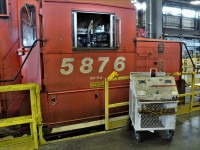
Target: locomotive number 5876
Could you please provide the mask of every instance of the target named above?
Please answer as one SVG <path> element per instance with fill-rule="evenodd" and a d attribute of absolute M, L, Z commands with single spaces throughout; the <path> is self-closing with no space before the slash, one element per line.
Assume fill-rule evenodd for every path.
<path fill-rule="evenodd" d="M 73 72 L 74 68 L 73 62 L 74 63 L 76 61 L 75 58 L 63 58 L 62 60 L 60 72 L 63 75 L 69 75 Z M 94 59 L 90 57 L 86 57 L 81 60 L 81 65 L 79 69 L 81 73 L 86 74 L 91 73 L 93 70 Z M 122 56 L 119 56 L 121 57 L 117 57 L 114 61 L 114 64 L 113 69 L 118 72 L 123 71 L 125 68 L 125 64 L 126 58 Z M 99 66 L 98 73 L 103 73 L 104 70 L 106 66 L 110 59 L 109 57 L 99 57 L 98 60 L 98 62 L 101 62 L 101 65 Z"/>

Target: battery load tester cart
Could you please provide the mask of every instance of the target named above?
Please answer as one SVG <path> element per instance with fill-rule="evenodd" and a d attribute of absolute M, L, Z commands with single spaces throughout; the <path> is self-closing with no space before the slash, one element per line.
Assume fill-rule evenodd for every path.
<path fill-rule="evenodd" d="M 176 85 L 175 79 L 171 76 L 166 76 L 165 72 L 155 72 L 149 71 L 151 72 L 134 72 L 130 73 L 130 82 L 129 105 L 129 123 L 134 127 L 135 137 L 140 143 L 141 139 L 141 131 L 149 131 L 153 132 L 157 130 L 166 130 L 166 136 L 167 140 L 171 141 L 173 137 L 174 133 L 175 126 L 176 120 L 176 115 L 178 99 L 178 91 Z"/>

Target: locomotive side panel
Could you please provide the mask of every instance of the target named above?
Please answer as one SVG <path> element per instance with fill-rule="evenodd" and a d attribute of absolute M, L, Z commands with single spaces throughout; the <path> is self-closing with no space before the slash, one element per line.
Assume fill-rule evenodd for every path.
<path fill-rule="evenodd" d="M 150 68 L 156 68 L 158 72 L 159 71 L 166 72 L 166 73 L 181 72 L 182 59 L 181 56 L 181 46 L 182 46 L 178 41 L 177 43 L 173 41 L 174 42 L 166 41 L 157 41 L 153 42 L 150 40 L 145 40 L 145 42 L 137 42 L 137 58 L 136 69 L 138 72 L 143 71 L 149 71 Z"/>
<path fill-rule="evenodd" d="M 46 68 L 51 76 L 47 76 L 47 82 L 48 80 L 47 88 L 49 96 L 48 103 L 49 108 L 49 113 L 52 118 L 59 119 L 59 117 L 54 117 L 58 115 L 65 119 L 61 120 L 63 121 L 68 120 L 65 118 L 74 117 L 73 119 L 80 119 L 79 115 L 81 116 L 85 114 L 89 114 L 92 116 L 86 116 L 89 118 L 93 117 L 93 115 L 98 117 L 104 115 L 104 90 L 101 89 L 104 88 L 104 78 L 108 76 L 112 71 L 110 70 L 114 70 L 116 58 L 121 58 L 121 57 L 126 58 L 125 62 L 121 61 L 121 63 L 124 67 L 124 71 L 118 73 L 124 75 L 129 72 L 133 70 L 134 64 L 130 61 L 134 60 L 134 54 L 126 53 L 122 53 L 117 57 L 117 54 L 104 53 L 100 55 L 96 56 L 96 54 L 91 54 L 89 55 L 91 59 L 95 58 L 92 73 L 88 74 L 81 73 L 81 61 L 85 58 L 89 58 L 84 55 L 82 57 L 74 55 L 76 62 L 73 62 L 74 67 L 73 72 L 69 75 L 63 75 L 60 73 L 61 67 L 61 59 L 63 55 L 68 58 L 72 58 L 70 54 L 64 54 L 48 56 L 48 67 Z M 120 102 L 128 100 L 128 81 L 120 81 L 122 82 L 112 83 L 111 86 L 122 86 L 122 88 L 116 88 L 110 90 L 110 102 L 113 103 Z M 105 58 L 100 56 L 106 56 L 110 59 L 106 67 L 105 65 L 104 74 L 98 73 L 100 67 L 101 69 L 102 62 L 98 62 L 99 58 Z M 67 114 L 70 112 L 70 115 L 62 115 L 58 112 L 61 112 Z M 54 98 L 50 95 L 55 95 L 56 102 L 54 104 Z M 101 90 L 95 93 L 96 89 Z M 54 72 L 51 72 L 52 68 L 54 68 Z M 94 113 L 88 113 L 92 111 Z M 51 60 L 58 60 L 54 61 Z"/>
<path fill-rule="evenodd" d="M 72 90 L 85 89 L 96 88 L 92 86 L 94 82 L 99 82 L 103 81 L 107 77 L 114 71 L 119 72 L 120 76 L 125 76 L 129 72 L 133 70 L 135 66 L 134 64 L 135 54 L 131 53 L 110 53 L 107 52 L 103 53 L 71 54 L 46 54 L 44 63 L 46 72 L 45 70 L 46 90 L 49 92 L 56 92 L 68 90 Z"/>
<path fill-rule="evenodd" d="M 44 37 L 47 41 L 42 51 L 44 54 L 44 83 L 48 96 L 48 102 L 44 104 L 49 107 L 49 119 L 44 115 L 44 120 L 52 124 L 67 122 L 79 122 L 100 119 L 104 114 L 104 79 L 110 75 L 114 71 L 119 72 L 120 76 L 129 75 L 130 72 L 135 70 L 135 46 L 133 40 L 136 35 L 135 9 L 131 9 L 112 7 L 99 5 L 72 3 L 53 3 L 47 2 L 43 4 L 43 15 Z M 110 91 L 112 95 L 110 98 L 111 103 L 126 101 L 128 100 L 128 81 L 123 81 L 116 84 L 114 83 L 110 86 L 121 86 L 121 88 L 115 88 Z M 89 46 L 82 41 L 88 40 L 88 34 L 90 27 L 87 26 L 92 26 L 90 32 L 90 41 Z M 119 113 L 128 110 L 123 108 L 119 108 L 110 113 Z M 77 33 L 77 46 L 75 40 L 74 26 L 77 26 L 77 32 L 85 32 L 83 33 Z M 119 41 L 119 35 L 121 38 L 121 42 L 119 47 L 115 47 Z M 87 16 L 92 19 L 84 21 L 83 19 L 87 19 Z M 114 20 L 118 17 L 120 23 Z M 121 31 L 117 30 L 119 27 L 121 23 Z M 77 18 L 73 16 L 77 14 Z M 98 18 L 102 18 L 99 22 Z M 83 16 L 80 19 L 79 16 Z M 74 19 L 78 19 L 75 22 Z M 104 23 L 103 25 L 99 23 Z"/>
<path fill-rule="evenodd" d="M 46 122 L 53 126 L 59 124 L 67 125 L 77 123 L 88 121 L 92 121 L 102 119 L 104 119 L 105 109 L 104 95 L 104 91 L 103 89 L 99 89 L 97 90 L 78 92 L 69 93 L 57 94 L 52 94 L 48 96 L 49 110 L 50 114 L 45 114 L 43 118 L 45 122 Z M 112 100 L 111 102 L 112 104 L 112 101 L 119 102 L 122 100 L 127 100 L 128 98 L 127 86 L 125 87 L 120 89 L 120 93 L 119 94 L 119 89 L 111 89 L 110 93 L 115 95 Z M 113 115 L 120 115 L 127 114 L 128 108 L 126 107 L 122 107 L 124 108 L 118 108 L 109 112 Z M 50 115 L 48 119 L 46 115 Z"/>

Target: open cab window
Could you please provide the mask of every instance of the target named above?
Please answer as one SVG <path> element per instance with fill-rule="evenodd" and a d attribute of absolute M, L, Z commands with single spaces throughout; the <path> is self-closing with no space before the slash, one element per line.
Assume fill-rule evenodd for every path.
<path fill-rule="evenodd" d="M 119 45 L 119 39 L 118 41 L 116 36 L 117 36 L 116 31 L 119 31 L 119 26 L 116 26 L 115 15 L 113 14 L 98 13 L 84 12 L 73 11 L 72 13 L 73 37 L 73 48 L 76 49 L 116 49 Z M 116 27 L 118 27 L 118 30 L 116 30 Z"/>
<path fill-rule="evenodd" d="M 34 42 L 35 41 L 37 36 L 36 33 L 37 33 L 36 30 L 36 9 L 34 5 L 30 5 L 26 4 L 22 7 L 21 12 L 21 19 L 20 17 L 21 25 L 21 34 L 22 42 L 22 46 L 26 48 L 31 47 Z"/>
<path fill-rule="evenodd" d="M 0 0 L 0 17 L 5 17 L 9 16 L 8 5 L 8 0 Z"/>

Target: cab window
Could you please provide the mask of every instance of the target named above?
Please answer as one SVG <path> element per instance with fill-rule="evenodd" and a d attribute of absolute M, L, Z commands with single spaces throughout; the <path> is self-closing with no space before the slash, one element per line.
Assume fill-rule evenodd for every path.
<path fill-rule="evenodd" d="M 116 48 L 116 44 L 115 23 L 115 18 L 114 14 L 97 13 L 83 12 L 73 11 L 72 14 L 73 42 L 73 48 L 81 48 L 92 49 L 96 48 L 101 49 L 112 48 L 110 49 Z"/>
<path fill-rule="evenodd" d="M 8 5 L 7 0 L 0 0 L 0 16 L 8 16 Z"/>
<path fill-rule="evenodd" d="M 36 10 L 35 6 L 26 4 L 22 7 L 21 12 L 21 30 L 22 46 L 25 47 L 31 47 L 34 42 L 35 41 L 37 36 L 36 35 Z"/>

